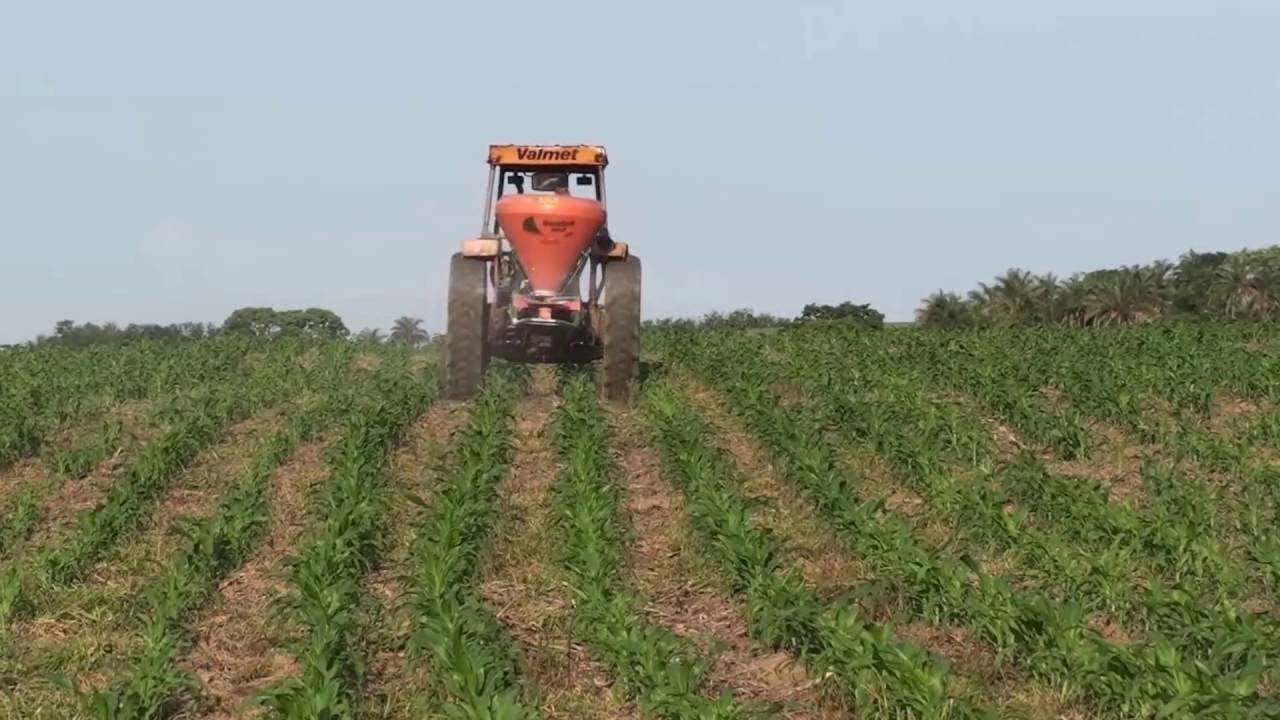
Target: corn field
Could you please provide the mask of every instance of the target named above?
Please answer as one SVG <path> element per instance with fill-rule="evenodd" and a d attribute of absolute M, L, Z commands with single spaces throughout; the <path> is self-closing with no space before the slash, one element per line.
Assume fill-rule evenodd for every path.
<path fill-rule="evenodd" d="M 197 718 L 529 720 L 535 718 L 1027 718 L 1280 718 L 1280 332 L 1263 324 L 1171 324 L 1113 329 L 857 330 L 815 325 L 772 331 L 665 329 L 649 331 L 637 397 L 626 407 L 602 402 L 592 368 L 491 365 L 480 394 L 465 402 L 438 397 L 440 359 L 430 352 L 339 342 L 249 342 L 232 338 L 71 350 L 54 347 L 0 351 L 0 718 L 127 720 Z"/>

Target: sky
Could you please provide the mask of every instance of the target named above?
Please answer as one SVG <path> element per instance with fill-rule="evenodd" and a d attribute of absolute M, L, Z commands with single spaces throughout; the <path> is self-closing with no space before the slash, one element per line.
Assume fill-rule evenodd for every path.
<path fill-rule="evenodd" d="M 81 2 L 0 0 L 0 343 L 28 340 L 63 318 L 99 322 L 221 321 L 238 306 L 330 307 L 355 331 L 409 314 L 442 331 L 449 255 L 480 227 L 488 143 L 602 143 L 609 149 L 610 232 L 644 259 L 646 317 L 686 316 L 741 307 L 793 316 L 806 303 L 870 302 L 893 320 L 907 320 L 923 296 L 939 288 L 964 291 L 1012 266 L 1060 274 L 1203 251 L 1280 244 L 1280 4 L 1274 0 L 903 0 L 899 2 L 506 2 Z"/>

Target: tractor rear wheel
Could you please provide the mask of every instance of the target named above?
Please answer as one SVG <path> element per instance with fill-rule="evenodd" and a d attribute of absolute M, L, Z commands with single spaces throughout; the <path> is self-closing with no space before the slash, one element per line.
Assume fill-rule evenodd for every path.
<path fill-rule="evenodd" d="M 468 258 L 456 252 L 451 259 L 448 302 L 445 369 L 446 394 L 452 398 L 464 398 L 474 394 L 480 384 L 487 364 L 488 356 L 486 345 L 487 311 L 486 303 L 487 295 L 486 262 L 482 259 Z"/>
<path fill-rule="evenodd" d="M 639 257 L 631 255 L 624 260 L 609 262 L 605 268 L 604 288 L 603 359 L 604 389 L 606 398 L 612 401 L 629 402 L 639 377 L 640 362 L 641 294 L 641 263 Z"/>

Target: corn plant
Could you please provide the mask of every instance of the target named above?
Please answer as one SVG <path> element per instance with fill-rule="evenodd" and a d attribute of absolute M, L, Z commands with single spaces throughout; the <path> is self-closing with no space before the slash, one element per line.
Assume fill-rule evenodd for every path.
<path fill-rule="evenodd" d="M 211 383 L 227 380 L 246 371 L 244 360 L 253 344 L 237 338 L 228 338 L 196 343 L 142 342 L 77 349 L 56 347 L 20 348 L 0 351 L 0 376 L 6 381 L 0 385 L 0 468 L 40 449 L 51 434 L 69 422 L 100 416 L 111 405 L 122 400 L 138 400 L 160 396 L 177 386 Z"/>
<path fill-rule="evenodd" d="M 332 364 L 319 383 L 326 394 L 320 400 L 291 414 L 288 425 L 275 433 L 258 452 L 246 477 L 223 494 L 210 518 L 183 528 L 184 544 L 162 574 L 148 585 L 141 596 L 146 613 L 142 631 L 142 650 L 116 685 L 107 690 L 82 694 L 81 701 L 89 716 L 106 720 L 153 720 L 171 716 L 198 692 L 198 682 L 177 664 L 189 642 L 188 618 L 212 596 L 220 579 L 243 563 L 263 538 L 269 518 L 268 495 L 273 474 L 301 443 L 308 441 L 367 392 L 373 392 L 378 381 L 353 383 Z M 378 377 L 405 372 L 403 365 L 385 364 Z M 402 385 L 384 382 L 382 390 L 399 392 Z M 384 397 L 383 401 L 396 401 L 395 397 Z"/>
<path fill-rule="evenodd" d="M 970 626 L 1002 652 L 1045 680 L 1085 693 L 1101 706 L 1126 715 L 1143 716 L 1165 707 L 1217 717 L 1241 717 L 1245 707 L 1271 707 L 1271 700 L 1257 696 L 1256 683 L 1266 659 L 1254 657 L 1237 673 L 1223 676 L 1155 634 L 1144 645 L 1128 646 L 1106 640 L 1085 623 L 1079 605 L 1030 589 L 1015 589 L 1002 579 L 987 575 L 962 556 L 920 544 L 907 523 L 881 512 L 879 502 L 859 499 L 856 479 L 844 473 L 826 436 L 827 425 L 804 405 L 780 405 L 768 390 L 780 380 L 760 364 L 758 356 L 738 346 L 725 353 L 723 337 L 694 343 L 686 336 L 663 346 L 669 353 L 684 358 L 726 392 L 732 408 L 770 451 L 783 473 L 808 498 L 852 549 L 867 558 L 879 573 L 899 587 L 910 610 L 927 616 Z"/>
<path fill-rule="evenodd" d="M 585 639 L 596 657 L 602 660 L 648 715 L 675 720 L 702 718 L 740 718 L 753 711 L 735 702 L 730 694 L 711 697 L 703 694 L 706 662 L 694 648 L 664 627 L 645 621 L 640 612 L 644 600 L 619 578 L 626 532 L 619 519 L 620 497 L 615 470 L 608 456 L 609 440 L 607 423 L 596 401 L 596 388 L 587 375 L 579 373 L 564 380 L 564 398 L 555 415 L 555 441 L 563 467 L 554 490 L 554 520 L 561 541 L 562 561 L 568 571 L 577 599 L 575 623 L 577 634 Z"/>
<path fill-rule="evenodd" d="M 360 593 L 360 581 L 377 553 L 379 528 L 386 509 L 383 489 L 389 448 L 432 399 L 434 389 L 418 377 L 398 373 L 377 377 L 374 391 L 352 409 L 341 440 L 329 454 L 330 476 L 320 491 L 316 510 L 319 524 L 289 566 L 293 591 L 283 608 L 306 632 L 294 649 L 301 673 L 264 693 L 261 700 L 277 718 L 354 718 L 363 669 L 354 647 L 354 610 Z"/>
<path fill-rule="evenodd" d="M 74 582 L 124 534 L 133 530 L 169 484 L 201 450 L 217 441 L 232 424 L 269 405 L 280 401 L 299 388 L 302 381 L 289 352 L 272 357 L 278 364 L 265 367 L 244 382 L 219 385 L 195 391 L 186 399 L 185 406 L 174 406 L 172 411 L 178 419 L 167 433 L 143 449 L 137 459 L 96 507 L 79 517 L 75 532 L 67 542 L 44 555 L 43 564 L 48 578 L 59 585 Z"/>
<path fill-rule="evenodd" d="M 727 574 L 730 587 L 745 600 L 751 633 L 764 643 L 799 654 L 815 675 L 835 677 L 846 699 L 863 715 L 892 718 L 904 717 L 921 718 L 978 717 L 990 715 L 970 701 L 949 694 L 947 665 L 915 645 L 894 639 L 891 629 L 863 617 L 855 606 L 844 604 L 824 609 L 795 572 L 782 572 L 774 539 L 750 522 L 749 503 L 733 491 L 734 474 L 723 451 L 707 444 L 705 438 L 712 434 L 708 426 L 667 385 L 651 387 L 646 394 L 646 410 L 666 467 L 684 490 L 692 523 Z"/>
<path fill-rule="evenodd" d="M 63 585 L 74 583 L 122 537 L 136 529 L 154 503 L 197 454 L 221 437 L 231 424 L 306 387 L 307 372 L 296 363 L 300 347 L 286 344 L 272 348 L 251 370 L 247 368 L 232 380 L 180 391 L 179 395 L 164 405 L 169 409 L 169 431 L 144 447 L 95 507 L 78 515 L 70 536 L 58 546 L 40 548 L 37 554 L 5 569 L 20 593 L 29 594 L 28 601 L 11 603 L 7 609 L 0 606 L 0 623 L 5 623 L 14 608 L 33 608 L 42 588 L 48 584 Z M 22 533 L 30 532 L 30 522 L 23 522 Z"/>
<path fill-rule="evenodd" d="M 41 498 L 37 492 L 29 487 L 18 492 L 4 515 L 0 517 L 0 560 L 10 555 L 35 529 L 40 519 Z M 0 618 L 6 617 L 6 613 L 0 609 Z"/>
<path fill-rule="evenodd" d="M 512 720 L 534 717 L 537 711 L 522 700 L 512 649 L 492 615 L 484 608 L 476 586 L 478 562 L 494 522 L 496 487 L 508 468 L 513 407 L 527 380 L 523 375 L 491 369 L 482 392 L 473 402 L 469 423 L 454 437 L 449 483 L 434 499 L 418 524 L 412 554 L 411 589 L 404 608 L 415 626 L 409 642 L 411 658 L 429 660 L 445 716 L 459 720 L 501 719 Z"/>

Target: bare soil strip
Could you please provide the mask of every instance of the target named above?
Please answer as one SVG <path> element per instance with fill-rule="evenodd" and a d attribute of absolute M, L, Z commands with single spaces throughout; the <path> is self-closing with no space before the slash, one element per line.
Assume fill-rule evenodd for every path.
<path fill-rule="evenodd" d="M 113 590 L 134 591 L 152 574 L 147 569 L 158 567 L 169 557 L 178 539 L 178 525 L 189 518 L 199 520 L 206 518 L 212 513 L 222 492 L 248 475 L 256 456 L 273 435 L 285 426 L 287 409 L 282 407 L 269 410 L 233 425 L 220 442 L 200 453 L 190 467 L 176 479 L 144 521 L 140 533 L 122 544 L 91 572 L 88 583 Z"/>
<path fill-rule="evenodd" d="M 9 497 L 21 490 L 30 487 L 46 479 L 48 474 L 41 455 L 50 449 L 74 447 L 76 443 L 91 439 L 100 432 L 105 423 L 121 423 L 127 435 L 135 433 L 144 423 L 143 413 L 147 403 L 132 401 L 119 403 L 92 416 L 69 421 L 44 438 L 36 454 L 18 459 L 13 464 L 0 468 L 0 508 L 4 508 Z"/>
<path fill-rule="evenodd" d="M 129 452 L 119 451 L 102 462 L 84 477 L 66 479 L 59 487 L 44 498 L 41 508 L 40 524 L 27 542 L 27 547 L 48 547 L 57 544 L 74 529 L 76 517 L 80 512 L 91 509 L 101 502 L 116 480 L 117 473 L 130 459 Z"/>
<path fill-rule="evenodd" d="M 522 675 L 538 688 L 541 714 L 547 718 L 637 718 L 635 709 L 610 693 L 611 682 L 605 672 L 588 658 L 586 649 L 572 641 L 570 631 L 573 608 L 567 584 L 556 562 L 549 532 L 551 490 L 559 464 L 549 441 L 549 418 L 555 407 L 555 377 L 549 368 L 536 368 L 530 394 L 517 406 L 512 469 L 500 490 L 499 523 L 495 543 L 481 582 L 481 592 L 490 608 L 520 643 L 520 668 Z"/>
<path fill-rule="evenodd" d="M 61 429 L 44 442 L 44 449 L 73 447 L 88 440 L 101 431 L 104 423 L 119 423 L 123 430 L 119 448 L 84 477 L 65 479 L 49 471 L 46 461 L 40 457 L 27 457 L 0 471 L 0 513 L 8 512 L 19 494 L 25 491 L 33 491 L 40 501 L 39 523 L 31 538 L 21 545 L 35 547 L 54 542 L 62 538 L 72 525 L 77 513 L 97 505 L 115 480 L 115 472 L 129 460 L 129 453 L 160 433 L 160 428 L 149 422 L 145 416 L 146 402 L 124 402 L 100 415 Z M 15 556 L 21 548 L 6 548 L 0 555 Z"/>
<path fill-rule="evenodd" d="M 777 538 L 785 553 L 794 554 L 807 582 L 825 596 L 837 596 L 851 589 L 866 576 L 863 568 L 836 540 L 830 530 L 806 502 L 797 497 L 776 472 L 763 449 L 728 412 L 721 397 L 714 390 L 688 376 L 676 376 L 678 388 L 696 404 L 741 472 L 744 494 L 764 500 L 753 512 L 761 525 Z M 894 625 L 894 634 L 946 659 L 954 670 L 952 677 L 961 685 L 992 698 L 992 704 L 1032 718 L 1086 718 L 1084 711 L 1062 704 L 1053 690 L 1033 682 L 999 663 L 993 648 L 965 628 L 920 621 Z M 910 515 L 923 501 L 913 494 L 903 494 L 900 512 Z M 878 622 L 894 622 L 890 608 L 874 607 L 868 609 Z M 872 468 L 872 472 L 888 472 L 886 467 Z"/>
<path fill-rule="evenodd" d="M 41 601 L 40 616 L 14 625 L 14 637 L 37 648 L 60 642 L 83 643 L 94 635 L 85 629 L 100 623 L 104 617 L 116 616 L 120 622 L 126 621 L 123 603 L 157 571 L 179 541 L 178 520 L 185 517 L 201 518 L 211 513 L 222 490 L 246 475 L 257 450 L 281 424 L 280 412 L 274 411 L 252 417 L 233 426 L 221 441 L 198 454 L 190 467 L 178 476 L 135 535 L 129 536 L 90 571 L 84 582 L 65 588 L 54 588 Z"/>
<path fill-rule="evenodd" d="M 50 494 L 56 485 L 44 463 L 34 458 L 25 458 L 0 471 L 0 561 L 5 561 L 18 555 L 26 545 L 27 533 L 32 533 L 39 522 L 38 516 L 33 525 L 27 513 L 32 500 L 43 506 L 43 498 Z"/>
<path fill-rule="evenodd" d="M 261 546 L 242 567 L 224 580 L 208 609 L 200 614 L 194 626 L 193 648 L 182 664 L 185 669 L 194 673 L 201 683 L 200 717 L 228 718 L 245 716 L 244 702 L 268 683 L 293 673 L 295 661 L 281 646 L 268 620 L 270 603 L 285 591 L 287 585 L 280 562 L 292 552 L 305 524 L 311 489 L 325 478 L 327 470 L 322 453 L 332 438 L 324 438 L 305 443 L 274 473 L 269 504 L 270 514 L 267 536 Z"/>
<path fill-rule="evenodd" d="M 397 609 L 404 594 L 402 576 L 407 573 L 416 517 L 420 509 L 410 496 L 428 503 L 439 483 L 450 438 L 468 419 L 466 404 L 441 400 L 437 402 L 410 428 L 400 446 L 393 452 L 391 460 L 390 502 L 386 542 L 382 552 L 383 563 L 367 578 L 367 605 L 361 609 L 361 625 L 365 629 L 369 663 L 365 686 L 365 703 L 369 717 L 406 719 L 421 717 L 421 710 L 413 706 L 414 694 L 425 686 L 425 669 L 413 667 L 404 651 L 411 626 Z"/>
<path fill-rule="evenodd" d="M 864 576 L 860 562 L 841 547 L 825 524 L 808 505 L 786 486 L 775 471 L 765 451 L 742 429 L 728 412 L 718 394 L 708 387 L 689 377 L 679 376 L 674 378 L 680 391 L 696 405 L 709 425 L 715 429 L 721 445 L 740 469 L 744 495 L 761 500 L 752 517 L 760 527 L 766 528 L 779 539 L 784 563 L 795 564 L 808 584 L 825 599 L 830 600 L 845 594 Z"/>
<path fill-rule="evenodd" d="M 55 672 L 72 678 L 84 689 L 103 688 L 118 669 L 112 659 L 132 656 L 142 639 L 138 634 L 132 599 L 148 579 L 153 578 L 179 542 L 176 521 L 186 515 L 209 515 L 222 489 L 244 477 L 258 448 L 280 423 L 278 413 L 263 413 L 233 426 L 220 442 L 198 454 L 191 466 L 179 475 L 136 535 L 131 535 L 109 553 L 80 584 L 45 589 L 38 601 L 38 616 L 13 623 L 10 633 L 14 653 L 0 664 L 0 675 L 11 672 L 24 691 L 13 698 L 14 706 L 25 712 L 53 701 L 57 713 L 70 714 L 74 698 L 69 693 L 52 692 L 46 679 Z"/>
<path fill-rule="evenodd" d="M 1109 499 L 1114 503 L 1123 503 L 1139 509 L 1146 501 L 1142 475 L 1143 460 L 1152 457 L 1159 457 L 1164 451 L 1159 445 L 1141 443 L 1121 428 L 1098 419 L 1087 419 L 1084 426 L 1097 445 L 1090 450 L 1088 457 L 1072 460 L 1061 460 L 1042 452 L 1041 456 L 1049 470 L 1055 474 L 1078 478 L 1085 477 L 1097 480 L 1107 491 Z"/>
<path fill-rule="evenodd" d="M 844 717 L 838 708 L 824 707 L 815 679 L 809 677 L 802 665 L 788 654 L 762 648 L 750 639 L 745 618 L 720 586 L 713 570 L 700 562 L 684 520 L 684 496 L 663 478 L 656 450 L 642 445 L 638 421 L 615 413 L 615 417 L 624 429 L 619 465 L 623 481 L 626 516 L 635 534 L 628 558 L 629 581 L 650 600 L 646 610 L 655 622 L 688 639 L 712 658 L 707 679 L 716 692 L 729 688 L 739 700 L 784 708 L 782 717 L 798 719 Z"/>
<path fill-rule="evenodd" d="M 0 469 L 0 511 L 9 506 L 11 499 L 23 490 L 33 487 L 45 479 L 47 473 L 44 465 L 38 458 L 28 457 L 19 460 L 13 464 Z"/>
<path fill-rule="evenodd" d="M 1209 420 L 1207 424 L 1211 432 L 1228 437 L 1235 436 L 1248 427 L 1248 423 L 1259 415 L 1268 410 L 1268 403 L 1239 397 L 1220 391 L 1215 397 Z"/>

